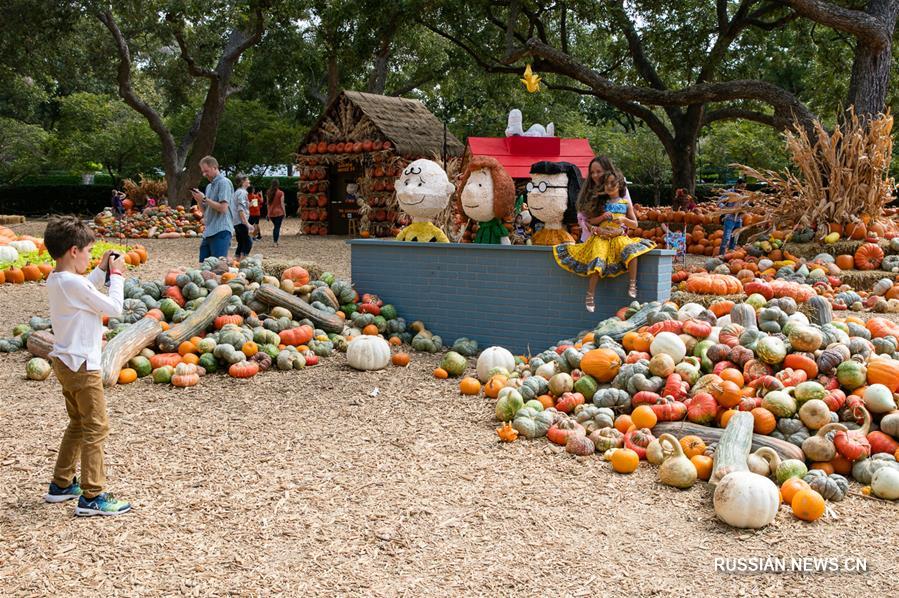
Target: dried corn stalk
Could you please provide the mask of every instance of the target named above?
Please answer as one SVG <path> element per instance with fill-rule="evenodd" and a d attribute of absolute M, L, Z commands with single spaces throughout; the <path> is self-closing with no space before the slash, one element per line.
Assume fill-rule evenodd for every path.
<path fill-rule="evenodd" d="M 157 199 L 161 199 L 167 197 L 167 186 L 166 179 L 150 179 L 139 173 L 139 183 L 135 183 L 132 179 L 125 179 L 123 182 L 123 190 L 128 198 L 139 205 L 145 203 L 148 196 Z"/>
<path fill-rule="evenodd" d="M 813 141 L 804 128 L 797 126 L 795 132 L 785 132 L 786 145 L 794 167 L 781 173 L 767 170 L 760 171 L 744 165 L 734 165 L 747 175 L 767 183 L 769 192 L 749 191 L 731 196 L 728 200 L 765 216 L 762 224 L 772 227 L 795 229 L 805 227 L 817 229 L 833 222 L 843 224 L 881 218 L 885 207 L 891 201 L 896 182 L 888 175 L 892 156 L 891 131 L 894 119 L 888 112 L 866 121 L 861 119 L 850 108 L 845 119 L 829 134 L 818 120 L 813 123 L 816 137 Z"/>

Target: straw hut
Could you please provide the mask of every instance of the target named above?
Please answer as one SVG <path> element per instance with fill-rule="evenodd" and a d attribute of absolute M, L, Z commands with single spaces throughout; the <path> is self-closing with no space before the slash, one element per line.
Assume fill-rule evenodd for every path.
<path fill-rule="evenodd" d="M 297 167 L 300 177 L 298 190 L 299 210 L 303 233 L 372 236 L 389 236 L 394 234 L 401 213 L 397 207 L 393 182 L 408 163 L 418 158 L 440 159 L 461 156 L 466 148 L 420 101 L 345 90 L 333 99 L 302 141 L 297 154 Z"/>

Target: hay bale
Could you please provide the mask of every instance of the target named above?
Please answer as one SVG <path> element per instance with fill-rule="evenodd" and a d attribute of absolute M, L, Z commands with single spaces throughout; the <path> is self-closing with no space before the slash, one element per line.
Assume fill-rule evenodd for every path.
<path fill-rule="evenodd" d="M 294 266 L 300 266 L 307 270 L 312 280 L 318 279 L 324 271 L 320 266 L 313 262 L 298 260 L 293 260 L 263 259 L 262 266 L 263 270 L 266 274 L 280 279 L 283 272 L 287 269 Z"/>
<path fill-rule="evenodd" d="M 865 241 L 841 240 L 833 244 L 826 244 L 818 242 L 804 243 L 786 243 L 784 248 L 792 254 L 809 260 L 821 253 L 826 253 L 835 256 L 843 254 L 854 254 L 858 247 L 862 245 Z M 880 239 L 879 244 L 888 255 L 890 253 L 888 240 Z"/>
<path fill-rule="evenodd" d="M 895 273 L 882 270 L 871 270 L 867 271 L 855 270 L 845 270 L 838 276 L 842 283 L 850 286 L 857 291 L 870 291 L 876 282 L 883 278 L 887 278 L 893 281 L 896 277 Z"/>
<path fill-rule="evenodd" d="M 26 218 L 21 215 L 0 215 L 0 225 L 12 225 L 23 224 L 26 222 Z"/>
<path fill-rule="evenodd" d="M 697 294 L 684 291 L 672 291 L 670 300 L 680 306 L 686 303 L 695 303 L 707 308 L 713 303 L 720 300 L 729 300 L 739 304 L 747 298 L 747 294 L 721 295 L 711 295 Z"/>

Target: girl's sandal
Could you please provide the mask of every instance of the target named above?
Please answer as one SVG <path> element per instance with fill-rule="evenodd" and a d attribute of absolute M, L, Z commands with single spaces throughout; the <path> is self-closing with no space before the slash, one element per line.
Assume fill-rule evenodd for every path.
<path fill-rule="evenodd" d="M 587 292 L 585 302 L 585 307 L 588 312 L 592 313 L 595 311 L 594 298 L 594 293 L 590 292 Z"/>
<path fill-rule="evenodd" d="M 630 297 L 635 299 L 637 296 L 637 286 L 636 281 L 630 281 L 628 294 Z"/>

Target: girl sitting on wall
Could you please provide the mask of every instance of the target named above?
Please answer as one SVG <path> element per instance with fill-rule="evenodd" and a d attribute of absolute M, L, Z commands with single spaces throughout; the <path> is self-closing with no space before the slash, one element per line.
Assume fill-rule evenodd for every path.
<path fill-rule="evenodd" d="M 593 313 L 595 288 L 600 277 L 615 277 L 627 271 L 629 275 L 629 297 L 636 298 L 637 292 L 637 257 L 657 247 L 651 240 L 627 237 L 627 228 L 636 228 L 638 224 L 632 203 L 625 195 L 626 190 L 623 175 L 617 169 L 604 173 L 601 184 L 592 194 L 582 194 L 579 198 L 577 210 L 586 214 L 591 235 L 585 242 L 574 245 L 559 244 L 553 248 L 554 257 L 561 268 L 580 276 L 590 277 L 585 302 L 586 310 Z"/>

